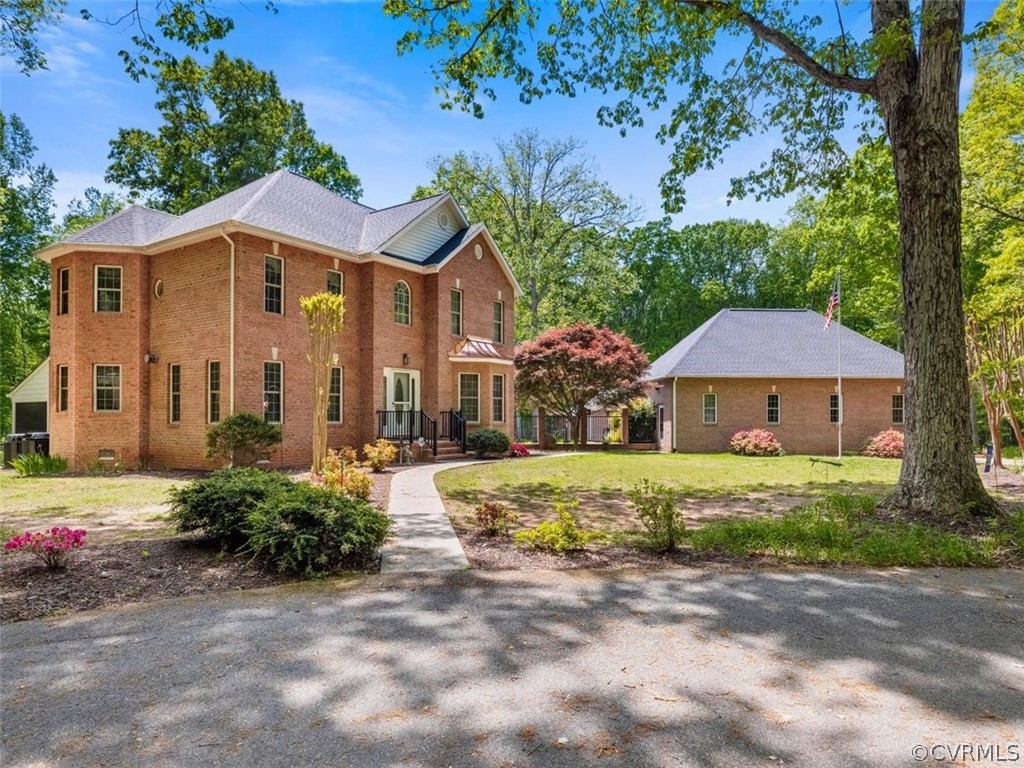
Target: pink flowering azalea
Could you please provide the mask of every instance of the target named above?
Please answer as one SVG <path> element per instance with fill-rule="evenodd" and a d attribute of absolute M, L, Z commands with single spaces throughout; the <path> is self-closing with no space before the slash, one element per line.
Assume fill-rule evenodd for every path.
<path fill-rule="evenodd" d="M 84 547 L 86 533 L 85 529 L 71 529 L 67 526 L 59 527 L 54 526 L 49 531 L 37 532 L 26 532 L 7 541 L 4 546 L 4 551 L 20 551 L 32 554 L 44 562 L 47 567 L 53 569 L 63 568 L 67 566 L 70 554 L 74 550 Z"/>

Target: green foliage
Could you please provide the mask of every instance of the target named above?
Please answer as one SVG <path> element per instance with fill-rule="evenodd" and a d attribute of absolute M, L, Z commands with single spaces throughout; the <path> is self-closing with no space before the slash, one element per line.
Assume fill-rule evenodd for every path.
<path fill-rule="evenodd" d="M 20 456 L 12 459 L 10 463 L 20 477 L 58 474 L 68 471 L 68 462 L 66 458 L 56 454 L 48 456 L 39 453 Z"/>
<path fill-rule="evenodd" d="M 377 440 L 374 444 L 368 444 L 364 445 L 363 450 L 366 462 L 374 472 L 382 472 L 392 463 L 396 460 L 398 453 L 397 448 L 388 440 L 382 438 Z"/>
<path fill-rule="evenodd" d="M 631 506 L 647 531 L 649 542 L 657 549 L 668 551 L 676 548 L 685 536 L 685 524 L 682 513 L 676 509 L 676 494 L 674 490 L 664 485 L 645 479 L 628 490 L 626 494 Z"/>
<path fill-rule="evenodd" d="M 735 433 L 730 440 L 730 446 L 732 453 L 744 456 L 779 456 L 784 454 L 781 445 L 770 431 L 759 429 L 753 429 Z"/>
<path fill-rule="evenodd" d="M 33 162 L 35 150 L 30 133 L 17 115 L 0 112 L 0 435 L 10 432 L 12 411 L 8 393 L 45 359 L 49 349 L 49 266 L 34 257 L 34 252 L 46 244 L 52 225 L 52 195 L 55 179 L 49 168 Z"/>
<path fill-rule="evenodd" d="M 901 566 L 966 566 L 993 565 L 994 547 L 991 541 L 977 541 L 924 524 L 907 522 L 900 519 L 881 521 L 873 515 L 875 500 L 870 497 L 833 495 L 807 507 L 795 509 L 778 518 L 764 517 L 754 519 L 711 522 L 690 533 L 691 544 L 699 552 L 721 552 L 736 556 L 764 555 L 790 562 L 869 565 L 878 567 Z"/>
<path fill-rule="evenodd" d="M 474 452 L 479 458 L 489 454 L 507 454 L 511 444 L 507 434 L 499 430 L 491 428 L 482 428 L 471 432 L 467 437 L 467 446 L 469 450 Z"/>
<path fill-rule="evenodd" d="M 601 532 L 582 530 L 577 515 L 579 501 L 575 499 L 567 502 L 559 499 L 554 504 L 557 521 L 543 521 L 537 527 L 518 532 L 513 536 L 516 547 L 528 546 L 537 549 L 562 554 L 584 550 L 589 543 L 601 537 Z"/>
<path fill-rule="evenodd" d="M 156 105 L 163 120 L 156 133 L 138 128 L 122 128 L 112 141 L 106 180 L 123 186 L 135 193 L 149 193 L 148 204 L 175 214 L 187 211 L 283 167 L 308 176 L 341 195 L 358 198 L 361 193 L 360 181 L 349 169 L 344 158 L 316 138 L 307 124 L 301 103 L 284 99 L 273 73 L 260 70 L 251 62 L 218 51 L 207 69 L 190 56 L 161 62 L 156 68 L 159 99 Z"/>
<path fill-rule="evenodd" d="M 365 501 L 338 494 L 330 489 L 299 483 L 288 493 L 269 497 L 249 514 L 247 524 L 249 539 L 247 550 L 262 558 L 276 571 L 299 574 L 306 577 L 323 576 L 342 565 L 359 566 L 373 562 L 390 531 L 392 521 Z"/>
<path fill-rule="evenodd" d="M 58 23 L 67 5 L 66 0 L 4 0 L 0 5 L 0 53 L 5 57 L 12 57 L 21 73 L 30 74 L 36 70 L 47 68 L 45 54 L 39 47 L 37 40 L 44 30 Z"/>
<path fill-rule="evenodd" d="M 233 465 L 249 466 L 253 464 L 274 447 L 282 442 L 282 433 L 279 426 L 267 423 L 256 414 L 242 411 L 223 418 L 221 422 L 210 427 L 206 435 L 207 458 L 221 457 L 226 459 Z"/>
<path fill-rule="evenodd" d="M 507 534 L 511 526 L 518 522 L 518 516 L 502 503 L 492 501 L 477 506 L 474 511 L 474 520 L 479 531 L 485 535 L 495 537 Z"/>
<path fill-rule="evenodd" d="M 320 477 L 324 486 L 332 490 L 365 500 L 370 498 L 373 487 L 373 481 L 367 473 L 359 469 L 355 450 L 347 446 L 338 451 L 329 448 L 327 455 L 322 464 L 322 473 Z"/>
<path fill-rule="evenodd" d="M 516 339 L 528 339 L 549 328 L 579 321 L 593 322 L 608 315 L 611 300 L 624 279 L 617 264 L 618 236 L 639 216 L 634 202 L 619 198 L 598 176 L 593 160 L 583 153 L 584 143 L 575 138 L 545 140 L 533 129 L 496 142 L 497 156 L 460 152 L 450 157 L 435 157 L 431 164 L 435 175 L 430 187 L 416 190 L 415 196 L 421 197 L 441 191 L 451 192 L 465 208 L 470 220 L 486 222 L 525 291 L 516 308 Z"/>
<path fill-rule="evenodd" d="M 258 504 L 269 498 L 289 494 L 294 488 L 294 484 L 286 475 L 249 468 L 231 468 L 215 471 L 206 477 L 172 489 L 169 494 L 172 508 L 171 519 L 179 533 L 198 532 L 225 547 L 236 548 L 245 541 L 246 517 Z"/>
<path fill-rule="evenodd" d="M 88 187 L 84 193 L 84 200 L 74 199 L 70 202 L 56 238 L 63 239 L 98 223 L 121 211 L 128 203 L 127 198 L 115 192 L 100 192 L 96 187 Z"/>

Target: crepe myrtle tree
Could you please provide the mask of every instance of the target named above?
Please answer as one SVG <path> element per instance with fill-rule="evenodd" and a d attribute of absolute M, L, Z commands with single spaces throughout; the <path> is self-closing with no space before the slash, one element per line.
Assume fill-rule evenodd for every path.
<path fill-rule="evenodd" d="M 726 150 L 745 137 L 772 132 L 778 136 L 768 161 L 732 183 L 732 195 L 779 196 L 803 186 L 835 186 L 847 159 L 837 136 L 853 124 L 867 138 L 884 129 L 892 155 L 898 200 L 906 369 L 906 449 L 898 484 L 887 505 L 943 519 L 962 514 L 994 515 L 999 507 L 983 488 L 973 460 L 961 280 L 961 183 L 958 130 L 965 0 L 870 0 L 870 25 L 846 25 L 859 6 L 820 4 L 810 12 L 785 0 L 569 0 L 553 5 L 533 0 L 483 0 L 477 3 L 434 0 L 386 0 L 384 11 L 411 24 L 397 43 L 400 53 L 422 48 L 435 51 L 443 106 L 464 108 L 482 116 L 481 96 L 495 99 L 494 79 L 513 79 L 525 103 L 552 93 L 571 97 L 581 90 L 596 90 L 610 98 L 597 112 L 599 123 L 627 128 L 642 126 L 650 112 L 670 105 L 658 139 L 673 146 L 661 187 L 667 210 L 678 211 L 685 202 L 685 178 L 718 166 Z M 826 25 L 821 12 L 835 13 Z"/>
<path fill-rule="evenodd" d="M 603 327 L 580 323 L 567 327 L 549 330 L 521 345 L 515 356 L 517 397 L 544 409 L 549 413 L 565 417 L 572 426 L 573 440 L 578 444 L 584 442 L 584 429 L 589 404 L 594 403 L 603 407 L 619 405 L 647 394 L 647 386 L 641 380 L 649 368 L 649 361 L 645 353 L 626 336 Z"/>

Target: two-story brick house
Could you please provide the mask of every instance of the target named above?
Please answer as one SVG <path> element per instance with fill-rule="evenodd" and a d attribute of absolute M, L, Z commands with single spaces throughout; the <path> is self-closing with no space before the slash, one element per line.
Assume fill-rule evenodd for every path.
<path fill-rule="evenodd" d="M 349 201 L 297 174 L 279 171 L 178 217 L 136 205 L 39 253 L 50 264 L 52 280 L 50 390 L 51 450 L 81 467 L 103 461 L 185 468 L 211 467 L 203 455 L 207 428 L 232 412 L 251 411 L 281 425 L 285 440 L 271 461 L 278 466 L 303 466 L 311 461 L 312 388 L 305 322 L 299 297 L 327 290 L 345 295 L 345 326 L 335 355 L 329 411 L 329 446 L 360 445 L 382 436 L 424 436 L 424 454 L 465 429 L 490 426 L 511 432 L 514 398 L 512 373 L 514 301 L 521 289 L 485 226 L 471 223 L 448 193 L 379 210 Z"/>

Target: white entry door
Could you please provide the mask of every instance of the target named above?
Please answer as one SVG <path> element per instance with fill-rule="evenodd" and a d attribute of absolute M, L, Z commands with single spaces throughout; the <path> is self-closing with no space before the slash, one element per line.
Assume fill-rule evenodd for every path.
<path fill-rule="evenodd" d="M 412 437 L 418 436 L 419 418 L 404 416 L 408 411 L 418 411 L 420 407 L 420 374 L 419 370 L 384 368 L 386 409 L 395 429 L 404 432 L 408 429 L 406 419 L 412 418 Z"/>

